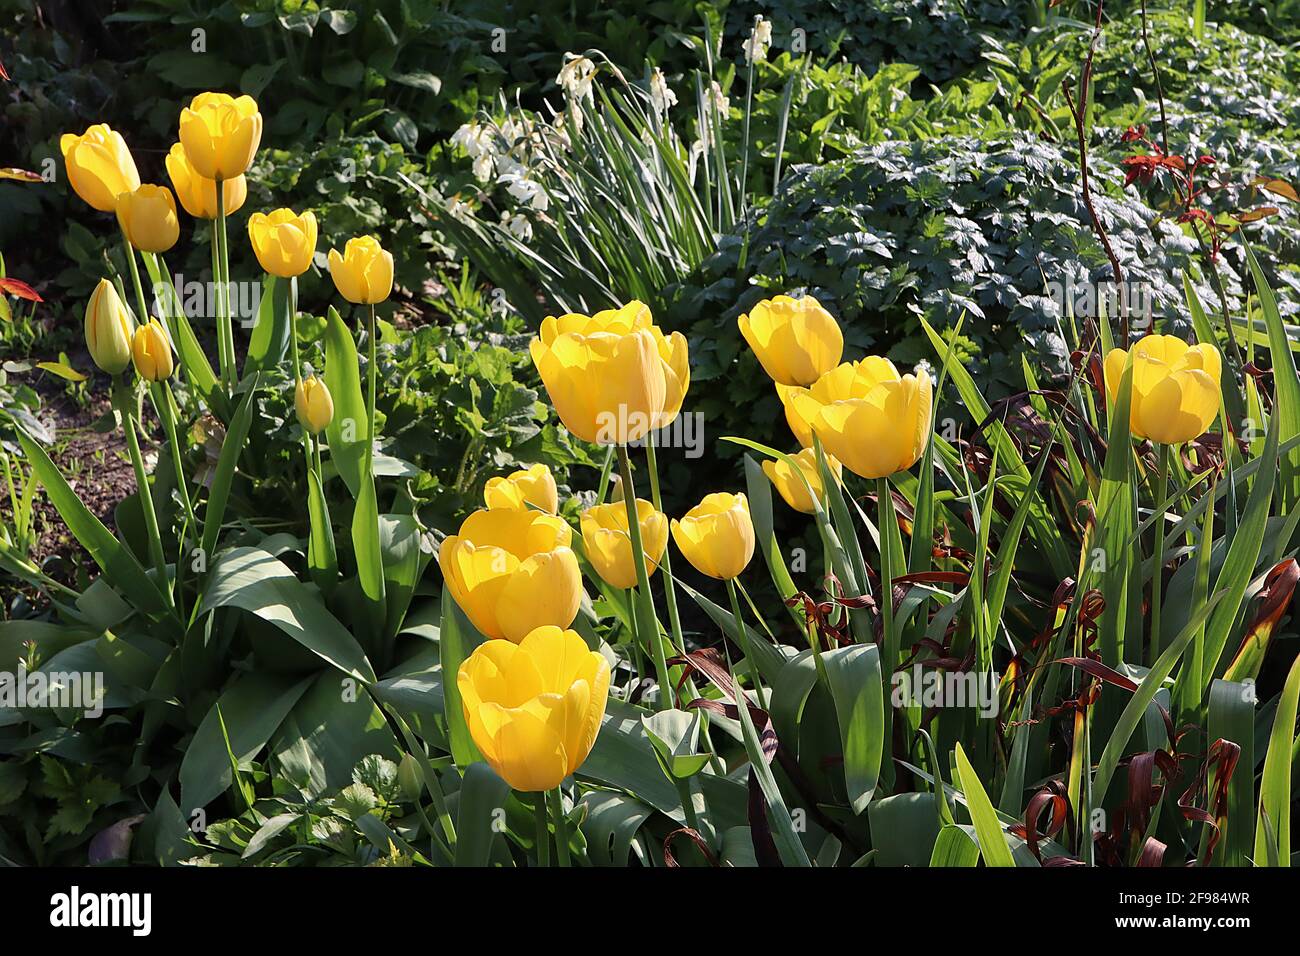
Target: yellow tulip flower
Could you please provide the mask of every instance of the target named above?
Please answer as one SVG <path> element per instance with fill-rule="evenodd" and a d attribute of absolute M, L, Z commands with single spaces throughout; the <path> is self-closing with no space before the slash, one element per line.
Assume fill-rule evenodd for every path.
<path fill-rule="evenodd" d="M 141 378 L 149 382 L 160 382 L 170 377 L 174 368 L 174 362 L 170 342 L 164 329 L 157 319 L 150 319 L 148 323 L 140 326 L 135 330 L 132 340 L 132 357 L 135 368 Z"/>
<path fill-rule="evenodd" d="M 650 431 L 670 424 L 678 415 L 690 381 L 687 342 L 679 332 L 667 337 L 653 322 L 645 304 L 635 301 L 618 309 L 602 311 L 590 316 L 573 313 L 544 319 L 538 336 L 530 344 L 530 352 L 557 413 L 569 431 L 584 441 L 606 444 L 624 444 L 641 439 Z"/>
<path fill-rule="evenodd" d="M 517 791 L 532 792 L 550 791 L 580 768 L 593 747 L 605 714 L 610 678 L 609 664 L 601 655 L 590 650 L 577 632 L 544 625 L 529 632 L 518 644 L 499 640 L 484 641 L 462 664 L 456 677 L 464 715 L 474 743 L 495 772 Z"/>
<path fill-rule="evenodd" d="M 135 190 L 141 183 L 135 162 L 122 136 L 105 124 L 97 124 L 89 127 L 83 135 L 64 134 L 59 141 L 69 180 L 75 192 L 92 207 L 103 212 L 115 212 L 117 195 Z"/>
<path fill-rule="evenodd" d="M 486 636 L 518 642 L 533 629 L 548 624 L 566 628 L 576 618 L 582 595 L 582 580 L 576 557 L 571 548 L 571 531 L 563 519 L 536 511 L 494 509 L 475 511 L 464 520 L 457 535 L 448 536 L 440 546 L 439 563 L 452 596 L 478 630 Z"/>
<path fill-rule="evenodd" d="M 135 325 L 131 312 L 119 295 L 113 284 L 107 279 L 101 279 L 89 300 L 85 315 L 85 335 L 87 347 L 96 365 L 111 375 L 121 374 L 132 363 L 132 336 Z"/>
<path fill-rule="evenodd" d="M 300 424 L 310 435 L 317 435 L 329 425 L 334 415 L 334 405 L 330 391 L 324 381 L 313 375 L 299 382 L 295 392 L 295 411 Z"/>
<path fill-rule="evenodd" d="M 168 174 L 181 205 L 189 215 L 197 219 L 211 220 L 217 218 L 216 181 L 200 175 L 191 165 L 182 145 L 176 142 L 171 148 L 165 162 Z M 240 175 L 223 182 L 223 196 L 226 215 L 231 215 L 243 206 L 247 196 L 246 176 Z"/>
<path fill-rule="evenodd" d="M 923 453 L 930 436 L 933 383 L 927 374 L 900 376 L 888 360 L 878 359 L 867 368 L 868 359 L 858 364 L 857 371 L 848 382 L 847 396 L 841 398 L 843 382 L 834 382 L 821 389 L 822 379 L 813 390 L 791 392 L 787 411 L 793 406 L 795 416 L 809 424 L 820 438 L 827 453 L 837 458 L 854 473 L 869 479 L 882 478 L 911 467 Z M 838 376 L 845 365 L 827 375 Z M 877 372 L 882 378 L 871 382 Z M 828 402 L 821 396 L 832 395 Z"/>
<path fill-rule="evenodd" d="M 626 503 L 621 501 L 590 507 L 583 512 L 580 520 L 583 543 L 587 558 L 603 580 L 614 588 L 627 589 L 637 584 L 637 572 L 630 535 Z M 654 574 L 666 548 L 669 529 L 667 516 L 655 509 L 650 501 L 637 499 L 636 506 L 643 550 L 648 575 Z"/>
<path fill-rule="evenodd" d="M 1133 346 L 1133 361 L 1130 424 L 1131 435 L 1164 444 L 1177 444 L 1193 440 L 1206 432 L 1217 417 L 1220 406 L 1221 355 L 1214 344 L 1189 345 L 1178 337 L 1152 334 L 1144 337 Z M 1124 349 L 1114 349 L 1107 355 L 1104 365 L 1105 384 L 1112 405 L 1117 399 L 1128 355 Z"/>
<path fill-rule="evenodd" d="M 357 304 L 375 304 L 385 301 L 390 295 L 393 282 L 394 263 L 392 254 L 382 248 L 378 240 L 371 236 L 348 239 L 342 256 L 337 250 L 331 249 L 328 256 L 329 269 L 335 285 L 341 295 L 350 302 Z"/>
<path fill-rule="evenodd" d="M 765 460 L 761 468 L 786 502 L 791 508 L 810 515 L 816 511 L 813 499 L 804 483 L 792 467 L 783 460 Z M 817 463 L 815 449 L 805 448 L 795 455 L 791 456 L 815 493 L 818 501 L 824 501 L 824 489 Z M 838 481 L 842 472 L 842 465 L 832 456 L 826 455 L 827 463 Z"/>
<path fill-rule="evenodd" d="M 488 509 L 501 508 L 519 510 L 528 510 L 530 505 L 550 514 L 558 512 L 558 492 L 555 480 L 549 468 L 544 464 L 538 463 L 525 470 L 516 471 L 505 477 L 496 477 L 489 479 L 484 488 L 484 501 Z"/>
<path fill-rule="evenodd" d="M 163 186 L 144 184 L 131 191 L 119 194 L 116 205 L 116 215 L 121 228 L 132 246 L 142 251 L 161 254 L 174 246 L 179 236 L 179 226 L 174 199 L 170 190 Z"/>
<path fill-rule="evenodd" d="M 248 230 L 257 259 L 267 273 L 283 278 L 291 278 L 305 273 L 311 265 L 317 242 L 317 221 L 310 210 L 299 215 L 286 208 L 280 208 L 268 215 L 260 212 L 254 213 L 249 221 Z"/>
<path fill-rule="evenodd" d="M 811 295 L 796 299 L 784 294 L 759 302 L 749 313 L 739 316 L 738 325 L 745 339 L 767 373 L 775 382 L 787 386 L 810 386 L 840 362 L 843 350 L 843 336 L 834 318 Z"/>
<path fill-rule="evenodd" d="M 230 180 L 242 175 L 248 170 L 259 147 L 264 123 L 253 97 L 242 95 L 236 98 L 224 93 L 208 92 L 195 96 L 189 107 L 182 110 L 179 123 L 179 138 L 192 167 L 199 175 L 212 180 Z"/>
<path fill-rule="evenodd" d="M 787 423 L 802 447 L 810 447 L 813 443 L 812 425 L 800 414 L 795 401 L 796 396 L 808 395 L 820 404 L 863 397 L 879 382 L 899 379 L 898 372 L 890 360 L 877 356 L 869 356 L 856 363 L 843 363 L 822 375 L 811 387 L 776 385 L 776 389 L 785 411 Z"/>
<path fill-rule="evenodd" d="M 714 493 L 708 495 L 679 521 L 674 519 L 671 524 L 672 536 L 680 551 L 699 572 L 716 579 L 729 580 L 738 577 L 751 560 L 755 549 L 755 535 L 745 494 Z"/>

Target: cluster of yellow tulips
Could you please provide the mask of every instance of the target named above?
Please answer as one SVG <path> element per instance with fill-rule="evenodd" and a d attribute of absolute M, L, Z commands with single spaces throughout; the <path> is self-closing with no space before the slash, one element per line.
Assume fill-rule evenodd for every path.
<path fill-rule="evenodd" d="M 166 155 L 165 166 L 176 195 L 166 186 L 141 182 L 136 163 L 122 135 L 103 123 L 90 126 L 83 134 L 64 134 L 60 143 L 70 185 L 93 209 L 116 214 L 139 313 L 139 322 L 128 305 L 121 276 L 102 278 L 86 306 L 85 340 L 93 362 L 114 379 L 113 393 L 141 490 L 148 484 L 139 450 L 133 387 L 123 376 L 131 365 L 147 387 L 172 448 L 177 484 L 188 520 L 194 521 L 176 428 L 177 407 L 168 382 L 177 365 L 178 319 L 166 305 L 158 307 L 164 321 L 151 317 L 136 257 L 142 257 L 151 277 L 169 291 L 171 303 L 180 303 L 161 257 L 179 241 L 179 225 L 175 196 L 190 216 L 210 222 L 215 300 L 213 304 L 222 387 L 233 392 L 236 370 L 231 310 L 226 218 L 244 205 L 248 193 L 245 175 L 260 145 L 263 119 L 253 98 L 210 92 L 198 95 L 179 115 L 178 140 Z M 297 314 L 297 278 L 313 266 L 319 232 L 314 214 L 283 208 L 250 216 L 247 233 L 258 261 L 267 274 L 289 282 L 289 320 L 295 385 L 294 408 L 302 428 L 308 469 L 321 481 L 320 434 L 333 420 L 334 402 L 326 383 L 314 375 L 303 376 L 293 324 Z M 349 302 L 369 307 L 370 366 L 368 456 L 373 455 L 375 392 L 375 305 L 389 298 L 393 283 L 393 256 L 372 236 L 348 239 L 342 252 L 330 249 L 327 266 L 338 292 Z M 153 559 L 161 581 L 168 577 L 151 496 L 140 495 Z"/>

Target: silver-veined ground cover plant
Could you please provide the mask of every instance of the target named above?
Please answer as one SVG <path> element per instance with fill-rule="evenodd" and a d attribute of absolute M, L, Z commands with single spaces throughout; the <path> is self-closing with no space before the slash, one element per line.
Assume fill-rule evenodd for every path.
<path fill-rule="evenodd" d="M 13 85 L 29 154 L 3 158 L 0 205 L 34 232 L 1 263 L 0 568 L 0 861 L 20 865 L 655 867 L 1288 867 L 1300 678 L 1291 603 L 1300 574 L 1300 411 L 1294 102 L 1255 90 L 1230 64 L 1248 56 L 1286 93 L 1300 84 L 1285 3 L 1240 18 L 1201 1 L 1176 14 L 1118 2 L 985 2 L 956 13 L 895 0 L 859 15 L 826 3 L 671 5 L 624 33 L 566 6 L 572 44 L 533 26 L 499 34 L 491 11 L 249 3 L 238 17 L 162 4 L 111 3 L 107 23 L 147 44 L 124 63 L 159 77 L 144 109 L 78 114 L 66 105 L 104 80 L 101 63 L 59 79 L 23 5 L 3 4 L 2 81 Z M 78 454 L 51 424 L 61 415 L 95 450 Z M 848 15 L 862 30 L 830 40 L 829 27 Z M 907 19 L 895 36 L 878 29 L 877 15 Z M 1149 32 L 1191 53 L 1162 57 Z"/>

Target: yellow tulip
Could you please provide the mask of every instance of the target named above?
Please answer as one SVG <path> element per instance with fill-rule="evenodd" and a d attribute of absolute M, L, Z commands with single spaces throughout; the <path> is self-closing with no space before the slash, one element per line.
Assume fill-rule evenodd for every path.
<path fill-rule="evenodd" d="M 791 466 L 782 459 L 764 461 L 761 468 L 789 506 L 798 511 L 809 514 L 815 513 L 814 501 L 803 481 Z M 824 490 L 814 448 L 805 448 L 792 457 L 820 502 L 824 500 Z M 827 463 L 838 481 L 842 472 L 842 465 L 832 456 L 826 455 Z"/>
<path fill-rule="evenodd" d="M 144 184 L 132 191 L 119 194 L 116 205 L 116 213 L 119 224 L 131 245 L 137 249 L 147 252 L 160 253 L 167 251 L 175 244 L 179 236 L 179 226 L 174 199 L 170 190 L 163 186 Z"/>
<path fill-rule="evenodd" d="M 89 300 L 85 315 L 85 337 L 88 350 L 97 366 L 111 375 L 121 374 L 132 362 L 132 335 L 135 323 L 130 311 L 109 279 L 101 279 Z"/>
<path fill-rule="evenodd" d="M 899 376 L 891 362 L 873 356 L 855 366 L 839 366 L 808 390 L 795 390 L 787 396 L 787 417 L 793 428 L 795 418 L 809 425 L 822 440 L 826 453 L 837 458 L 853 472 L 867 479 L 882 478 L 911 467 L 922 454 L 930 437 L 933 384 L 927 374 Z"/>
<path fill-rule="evenodd" d="M 879 382 L 899 378 L 897 371 L 890 360 L 876 356 L 869 356 L 856 363 L 844 363 L 825 373 L 810 387 L 776 385 L 776 389 L 785 411 L 787 422 L 802 447 L 810 447 L 813 443 L 812 427 L 799 412 L 795 402 L 797 396 L 808 395 L 820 404 L 863 397 Z"/>
<path fill-rule="evenodd" d="M 1193 440 L 1206 432 L 1218 415 L 1220 404 L 1221 355 L 1214 344 L 1189 345 L 1177 337 L 1151 334 L 1134 344 L 1130 417 L 1130 431 L 1136 437 L 1164 444 L 1177 444 Z M 1117 399 L 1128 355 L 1123 349 L 1114 349 L 1107 355 L 1104 366 L 1105 385 L 1112 405 Z"/>
<path fill-rule="evenodd" d="M 465 719 L 476 746 L 496 773 L 517 791 L 539 792 L 553 789 L 582 765 L 592 748 L 604 718 L 610 680 L 610 666 L 600 654 L 591 651 L 576 632 L 545 625 L 529 632 L 518 644 L 494 639 L 483 643 L 462 664 L 456 676 Z"/>
<path fill-rule="evenodd" d="M 811 295 L 796 299 L 784 294 L 759 302 L 749 313 L 740 316 L 738 322 L 740 330 L 766 372 L 775 382 L 787 386 L 809 386 L 840 362 L 843 350 L 843 336 L 834 318 Z"/>
<path fill-rule="evenodd" d="M 309 211 L 297 214 L 286 208 L 280 208 L 268 215 L 260 212 L 254 213 L 249 221 L 248 230 L 257 259 L 267 273 L 283 278 L 291 278 L 306 272 L 312 262 L 317 240 L 317 223 L 313 213 Z"/>
<path fill-rule="evenodd" d="M 64 134 L 59 141 L 69 180 L 75 192 L 93 208 L 106 212 L 115 212 L 117 196 L 124 192 L 130 192 L 140 186 L 140 178 L 134 161 L 122 136 L 105 124 L 97 124 L 89 127 L 83 135 Z"/>
<path fill-rule="evenodd" d="M 135 368 L 141 378 L 149 382 L 160 382 L 170 377 L 174 368 L 174 362 L 170 342 L 164 329 L 157 319 L 150 319 L 148 323 L 140 326 L 135 330 L 132 340 L 132 357 Z"/>
<path fill-rule="evenodd" d="M 580 524 L 586 556 L 601 578 L 612 587 L 622 589 L 630 588 L 637 583 L 637 572 L 630 535 L 626 503 L 621 501 L 591 507 L 582 512 Z M 649 576 L 654 574 L 666 548 L 669 528 L 667 517 L 646 500 L 637 498 L 636 504 L 643 551 Z"/>
<path fill-rule="evenodd" d="M 217 218 L 216 181 L 200 175 L 191 165 L 183 147 L 179 142 L 172 146 L 164 163 L 178 199 L 187 213 L 194 218 L 210 220 Z M 231 215 L 243 206 L 247 195 L 246 176 L 240 175 L 223 181 L 223 196 L 226 214 Z"/>
<path fill-rule="evenodd" d="M 207 92 L 195 96 L 189 107 L 182 110 L 179 123 L 179 138 L 192 167 L 199 175 L 212 180 L 230 180 L 242 175 L 248 170 L 259 147 L 263 128 L 262 117 L 253 98 L 244 94 L 236 98 L 224 93 Z"/>
<path fill-rule="evenodd" d="M 310 435 L 316 435 L 328 426 L 334 415 L 334 405 L 331 394 L 324 381 L 313 375 L 299 382 L 295 392 L 295 411 L 300 424 Z"/>
<path fill-rule="evenodd" d="M 528 510 L 530 505 L 550 514 L 558 512 L 558 492 L 555 480 L 546 464 L 536 464 L 527 469 L 514 472 L 508 476 L 490 478 L 484 487 L 484 500 L 488 509 L 501 508 L 519 510 Z"/>
<path fill-rule="evenodd" d="M 581 574 L 571 545 L 571 531 L 563 519 L 536 511 L 496 509 L 475 511 L 464 520 L 457 535 L 448 536 L 440 546 L 439 563 L 452 597 L 484 636 L 518 642 L 531 631 L 543 625 L 569 626 L 576 617 L 582 594 Z"/>
<path fill-rule="evenodd" d="M 690 381 L 687 342 L 679 332 L 667 337 L 653 322 L 645 304 L 635 301 L 615 310 L 607 310 L 588 316 L 574 313 L 544 319 L 538 336 L 530 344 L 530 353 L 557 412 L 568 430 L 582 440 L 604 444 L 624 444 L 642 439 L 649 431 L 669 425 L 678 415 Z"/>
<path fill-rule="evenodd" d="M 708 495 L 680 520 L 672 520 L 671 527 L 673 538 L 681 552 L 698 571 L 713 578 L 728 580 L 738 577 L 752 558 L 755 547 L 755 535 L 745 494 L 714 493 Z"/>
<path fill-rule="evenodd" d="M 378 240 L 371 236 L 348 239 L 342 256 L 332 248 L 328 254 L 329 269 L 335 285 L 341 295 L 350 302 L 357 304 L 374 304 L 382 302 L 390 296 L 393 280 L 394 263 L 392 254 L 382 248 Z"/>

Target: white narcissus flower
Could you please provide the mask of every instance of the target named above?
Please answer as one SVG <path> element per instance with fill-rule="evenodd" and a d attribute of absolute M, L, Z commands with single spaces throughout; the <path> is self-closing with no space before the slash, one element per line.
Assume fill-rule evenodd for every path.
<path fill-rule="evenodd" d="M 536 211 L 545 212 L 549 207 L 549 198 L 544 188 L 541 184 L 518 173 L 511 173 L 499 177 L 498 183 L 506 185 L 507 192 L 515 201 L 528 206 Z"/>
<path fill-rule="evenodd" d="M 526 216 L 519 214 L 512 214 L 507 211 L 502 214 L 502 223 L 510 234 L 521 241 L 527 241 L 531 239 L 533 234 L 531 223 Z"/>
<path fill-rule="evenodd" d="M 728 98 L 723 92 L 719 83 L 715 80 L 710 82 L 710 94 L 713 106 L 715 110 L 721 117 L 726 118 L 729 114 L 730 107 Z"/>
<path fill-rule="evenodd" d="M 597 67 L 588 57 L 567 53 L 565 57 L 565 62 L 555 80 L 569 98 L 575 100 L 587 99 L 591 97 L 592 82 Z"/>
<path fill-rule="evenodd" d="M 666 78 L 661 69 L 655 68 L 651 75 L 649 87 L 652 106 L 656 113 L 663 116 L 669 108 L 677 103 L 677 97 L 668 85 Z"/>
<path fill-rule="evenodd" d="M 772 27 L 771 22 L 759 16 L 749 38 L 742 45 L 745 55 L 747 64 L 764 60 L 772 41 Z"/>

